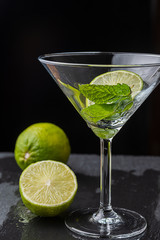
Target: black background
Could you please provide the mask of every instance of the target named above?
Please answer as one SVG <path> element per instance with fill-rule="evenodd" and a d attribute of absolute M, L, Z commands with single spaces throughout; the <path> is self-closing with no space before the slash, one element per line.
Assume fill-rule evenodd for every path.
<path fill-rule="evenodd" d="M 13 151 L 16 139 L 20 132 L 30 125 L 37 122 L 52 122 L 63 128 L 70 140 L 73 153 L 99 153 L 99 140 L 91 131 L 80 117 L 43 67 L 37 60 L 39 55 L 47 53 L 69 51 L 120 51 L 158 53 L 160 52 L 159 22 L 160 9 L 158 0 L 138 0 L 130 1 L 126 0 L 98 1 L 86 1 L 36 0 L 0 0 L 1 62 L 0 68 L 1 74 L 0 87 L 1 91 L 0 98 L 0 151 Z M 143 155 L 150 154 L 155 155 L 160 154 L 160 131 L 158 125 L 160 119 L 159 114 L 160 90 L 158 87 L 154 92 L 128 122 L 114 139 L 113 150 L 113 154 L 138 154 Z"/>

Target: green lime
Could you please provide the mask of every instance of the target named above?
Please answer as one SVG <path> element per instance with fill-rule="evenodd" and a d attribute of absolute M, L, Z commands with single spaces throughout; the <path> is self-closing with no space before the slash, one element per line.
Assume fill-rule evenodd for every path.
<path fill-rule="evenodd" d="M 122 83 L 126 84 L 130 87 L 132 92 L 131 95 L 133 99 L 142 89 L 143 87 L 143 81 L 141 77 L 137 74 L 136 73 L 124 70 L 118 70 L 116 71 L 108 72 L 100 75 L 93 79 L 90 84 L 101 85 L 115 85 L 119 83 L 122 84 Z M 87 99 L 86 106 L 93 104 L 90 100 Z"/>
<path fill-rule="evenodd" d="M 37 123 L 32 125 L 27 128 L 21 133 L 17 139 L 15 146 L 15 158 L 17 163 L 22 170 L 32 163 L 43 160 L 49 160 L 47 159 L 58 161 L 65 163 L 66 163 L 70 154 L 71 150 L 69 141 L 66 135 L 63 130 L 59 127 L 51 123 Z"/>
<path fill-rule="evenodd" d="M 55 216 L 63 212 L 69 207 L 73 200 L 75 196 L 78 187 L 77 184 L 77 180 L 75 175 L 73 171 L 65 164 L 56 161 L 48 160 L 46 161 L 42 161 L 32 164 L 25 169 L 20 176 L 19 187 L 20 192 L 22 200 L 26 207 L 32 212 L 40 216 Z"/>

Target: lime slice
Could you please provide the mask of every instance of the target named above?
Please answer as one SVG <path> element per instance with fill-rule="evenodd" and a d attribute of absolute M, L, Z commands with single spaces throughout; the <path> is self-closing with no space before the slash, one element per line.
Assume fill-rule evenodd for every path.
<path fill-rule="evenodd" d="M 129 71 L 122 70 L 118 70 L 116 71 L 108 72 L 100 75 L 93 79 L 90 84 L 101 85 L 115 85 L 119 83 L 121 84 L 124 83 L 128 85 L 131 89 L 132 92 L 131 95 L 133 99 L 142 89 L 143 87 L 143 81 L 141 77 L 137 74 Z M 87 99 L 86 105 L 88 106 L 94 103 Z"/>
<path fill-rule="evenodd" d="M 66 165 L 62 163 L 55 161 L 48 160 L 44 161 L 37 162 L 28 166 L 22 173 L 20 177 L 19 186 L 21 197 L 23 202 L 26 206 L 32 212 L 40 216 L 55 216 L 66 210 L 72 202 L 75 196 L 77 189 L 77 182 L 76 177 L 72 170 Z"/>

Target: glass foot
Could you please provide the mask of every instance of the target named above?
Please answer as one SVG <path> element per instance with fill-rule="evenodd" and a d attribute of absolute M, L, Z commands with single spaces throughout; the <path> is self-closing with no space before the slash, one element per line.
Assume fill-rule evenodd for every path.
<path fill-rule="evenodd" d="M 143 232 L 144 232 L 147 226 L 146 219 L 145 221 L 144 217 L 137 213 L 136 212 L 120 208 L 116 208 L 112 209 L 114 210 L 109 218 L 103 218 L 100 220 L 98 216 L 100 211 L 101 210 L 95 209 L 88 209 L 78 210 L 73 212 L 68 215 L 65 221 L 65 223 L 68 229 L 75 233 L 79 234 L 83 236 L 87 236 L 96 238 L 101 237 L 107 237 L 110 239 L 114 238 L 115 239 L 119 239 L 133 237 L 139 235 Z"/>

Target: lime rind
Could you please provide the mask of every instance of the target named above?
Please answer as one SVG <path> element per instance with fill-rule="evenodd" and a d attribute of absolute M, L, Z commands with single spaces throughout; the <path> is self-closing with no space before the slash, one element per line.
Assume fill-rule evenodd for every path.
<path fill-rule="evenodd" d="M 17 138 L 14 151 L 15 159 L 19 167 L 23 170 L 29 165 L 35 162 L 40 161 L 46 159 L 56 160 L 60 162 L 66 163 L 69 157 L 71 150 L 71 148 L 69 140 L 65 132 L 61 128 L 54 124 L 46 122 L 39 122 L 41 123 L 36 123 L 31 125 L 22 131 Z M 63 152 L 62 150 L 63 147 Z"/>
<path fill-rule="evenodd" d="M 77 106 L 78 104 L 80 108 L 84 108 L 85 107 L 84 103 L 84 99 L 82 99 L 82 96 L 80 92 L 74 87 L 69 84 L 67 84 L 59 80 L 60 85 L 61 84 L 60 86 L 62 90 L 68 98 L 78 112 L 78 108 Z"/>

